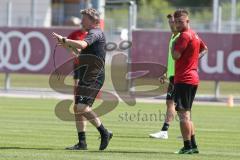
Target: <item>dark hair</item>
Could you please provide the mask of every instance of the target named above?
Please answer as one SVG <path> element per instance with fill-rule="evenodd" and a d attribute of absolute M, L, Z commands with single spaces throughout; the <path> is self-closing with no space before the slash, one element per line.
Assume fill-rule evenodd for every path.
<path fill-rule="evenodd" d="M 174 16 L 172 14 L 168 14 L 167 17 L 168 18 L 172 18 Z"/>
<path fill-rule="evenodd" d="M 187 10 L 183 9 L 179 9 L 175 11 L 174 14 L 174 18 L 178 18 L 182 16 L 188 16 L 189 14 L 189 12 Z"/>
<path fill-rule="evenodd" d="M 82 10 L 79 12 L 83 15 L 88 15 L 90 18 L 98 23 L 100 23 L 100 13 L 96 10 L 92 8 L 88 8 L 83 10 Z"/>

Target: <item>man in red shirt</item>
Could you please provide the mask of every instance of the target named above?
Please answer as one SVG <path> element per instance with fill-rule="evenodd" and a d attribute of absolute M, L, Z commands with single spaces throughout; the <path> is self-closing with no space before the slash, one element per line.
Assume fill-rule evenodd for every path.
<path fill-rule="evenodd" d="M 176 28 L 180 35 L 176 41 L 173 48 L 172 56 L 175 61 L 175 75 L 174 80 L 175 96 L 176 110 L 178 114 L 180 121 L 180 127 L 184 143 L 184 147 L 175 153 L 182 154 L 186 154 L 199 153 L 196 142 L 195 137 L 195 131 L 193 123 L 191 119 L 191 111 L 192 105 L 197 89 L 199 81 L 198 70 L 197 72 L 198 64 L 198 59 L 207 52 L 207 47 L 194 31 L 190 29 L 189 22 L 189 16 L 188 18 L 189 13 L 186 10 L 180 9 L 174 12 L 174 16 Z"/>

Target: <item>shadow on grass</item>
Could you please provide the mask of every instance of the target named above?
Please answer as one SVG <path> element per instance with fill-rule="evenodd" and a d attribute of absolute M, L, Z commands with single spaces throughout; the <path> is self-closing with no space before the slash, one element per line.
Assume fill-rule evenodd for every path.
<path fill-rule="evenodd" d="M 133 136 L 129 135 L 115 135 L 114 138 L 132 138 L 130 139 L 134 138 L 139 139 L 139 138 L 144 139 L 142 138 L 146 139 L 150 139 L 150 137 L 148 136 L 137 136 L 131 135 Z"/>
<path fill-rule="evenodd" d="M 120 153 L 125 154 L 123 153 L 130 154 L 174 154 L 170 152 L 165 152 L 161 151 L 157 152 L 159 151 L 133 151 L 119 150 L 105 150 L 103 151 L 88 151 L 86 152 L 95 153 L 102 153 L 100 152 L 105 153 Z"/>
<path fill-rule="evenodd" d="M 34 148 L 20 147 L 0 147 L 0 150 L 12 150 L 10 149 L 15 150 L 19 150 L 17 149 L 22 150 L 55 150 L 57 149 L 47 148 Z"/>
<path fill-rule="evenodd" d="M 45 148 L 38 148 L 22 147 L 0 147 L 0 150 L 62 150 L 69 151 L 80 152 L 93 153 L 97 153 L 104 154 L 105 153 L 120 154 L 118 153 L 123 154 L 167 154 L 171 155 L 174 153 L 162 151 L 137 151 L 121 150 L 106 150 L 102 151 L 96 150 L 69 150 L 61 149 Z"/>

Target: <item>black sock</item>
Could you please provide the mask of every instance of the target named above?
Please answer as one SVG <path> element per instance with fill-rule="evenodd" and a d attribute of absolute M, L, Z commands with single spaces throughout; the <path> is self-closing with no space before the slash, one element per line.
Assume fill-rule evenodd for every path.
<path fill-rule="evenodd" d="M 102 124 L 98 127 L 97 128 L 98 130 L 101 135 L 105 134 L 107 130 L 106 130 Z"/>
<path fill-rule="evenodd" d="M 191 138 L 191 142 L 192 148 L 197 148 L 196 140 L 195 139 L 195 135 L 192 135 Z"/>
<path fill-rule="evenodd" d="M 85 132 L 78 132 L 78 134 L 79 144 L 81 142 L 85 142 L 86 140 Z"/>
<path fill-rule="evenodd" d="M 161 131 L 168 131 L 169 125 L 168 123 L 164 123 L 162 128 Z"/>
<path fill-rule="evenodd" d="M 191 149 L 192 148 L 191 141 L 192 140 L 188 140 L 184 141 L 184 148 L 187 149 Z"/>

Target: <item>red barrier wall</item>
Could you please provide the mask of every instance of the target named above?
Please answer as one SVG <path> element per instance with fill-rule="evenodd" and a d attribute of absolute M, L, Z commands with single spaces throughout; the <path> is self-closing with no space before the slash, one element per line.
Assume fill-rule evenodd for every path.
<path fill-rule="evenodd" d="M 0 30 L 0 72 L 36 73 L 37 74 L 49 74 L 54 70 L 52 53 L 56 43 L 52 38 L 51 32 L 56 32 L 66 36 L 75 29 L 73 28 L 12 28 L 2 27 Z M 236 81 L 240 81 L 240 34 L 229 34 L 207 33 L 199 33 L 200 37 L 205 41 L 209 49 L 209 54 L 201 59 L 199 69 L 200 78 L 204 80 L 213 80 Z M 137 30 L 133 32 L 132 61 L 135 62 L 150 62 L 159 63 L 165 65 L 168 52 L 168 43 L 171 33 L 156 31 Z M 58 47 L 56 55 L 56 64 L 61 65 L 71 57 L 64 48 Z"/>
<path fill-rule="evenodd" d="M 56 32 L 63 35 L 68 36 L 75 28 L 9 28 L 5 27 L 0 29 L 0 72 L 8 72 L 29 73 L 44 74 L 48 74 L 52 72 L 54 68 L 53 65 L 53 51 L 56 43 L 52 36 L 51 32 Z M 56 65 L 59 65 L 63 63 L 68 60 L 71 56 L 64 48 L 58 47 L 56 51 Z"/>
<path fill-rule="evenodd" d="M 208 47 L 209 51 L 208 55 L 204 57 L 200 60 L 199 67 L 199 72 L 201 80 L 212 80 L 235 81 L 240 81 L 240 34 L 230 34 L 208 33 L 199 33 L 199 35 L 205 42 Z M 170 36 L 169 32 L 152 31 L 140 30 L 133 31 L 132 62 L 151 62 L 160 63 L 166 65 L 166 61 L 168 52 L 168 43 Z"/>

